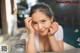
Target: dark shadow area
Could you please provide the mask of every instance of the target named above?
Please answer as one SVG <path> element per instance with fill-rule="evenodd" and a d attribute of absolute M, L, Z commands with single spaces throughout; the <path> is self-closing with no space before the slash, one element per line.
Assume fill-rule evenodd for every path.
<path fill-rule="evenodd" d="M 63 3 L 58 3 L 59 1 L 63 1 L 61 0 L 37 0 L 40 2 L 49 4 L 54 14 L 54 16 L 57 22 L 63 27 L 64 33 L 64 42 L 65 42 L 77 48 L 80 48 L 80 44 L 79 46 L 80 42 L 80 39 L 78 42 L 77 40 L 80 36 L 80 9 L 79 11 L 80 8 L 80 4 L 79 6 L 80 0 L 72 0 L 68 2 L 75 2 L 73 3 L 64 3 L 67 1 L 63 0 L 65 2 Z M 25 27 L 24 22 L 24 18 L 25 20 L 24 15 L 23 13 L 21 18 L 18 13 L 18 27 L 20 28 L 21 27 Z M 23 6 L 19 8 L 18 7 L 18 11 L 19 9 L 23 11 L 23 10 L 27 9 L 27 3 L 23 2 L 18 4 Z M 75 3 L 76 2 L 78 3 Z"/>
<path fill-rule="evenodd" d="M 46 1 L 45 0 L 39 0 L 39 2 L 43 2 L 49 4 L 52 9 L 54 13 L 54 16 L 57 22 L 60 24 L 63 28 L 64 29 L 64 42 L 68 43 L 69 44 L 77 48 L 80 48 L 80 45 L 79 44 L 80 44 L 80 40 L 79 41 L 76 40 L 80 37 L 80 10 L 79 9 L 80 9 L 80 6 L 79 3 L 57 3 L 59 0 L 51 0 L 49 1 L 49 0 L 46 0 Z M 76 0 L 76 1 L 75 0 L 72 0 L 72 2 L 75 1 L 75 2 L 77 1 L 77 2 L 80 2 L 79 0 Z M 64 2 L 66 1 L 64 0 Z M 60 0 L 61 1 L 61 0 Z"/>
<path fill-rule="evenodd" d="M 24 0 L 21 0 L 20 3 L 17 3 L 18 10 L 17 17 L 17 24 L 18 28 L 25 27 L 24 23 L 25 15 L 26 14 L 25 11 L 26 9 L 27 11 L 28 7 L 26 0 L 22 1 Z"/>
<path fill-rule="evenodd" d="M 2 28 L 2 24 L 1 17 L 1 0 L 0 2 L 0 28 Z"/>

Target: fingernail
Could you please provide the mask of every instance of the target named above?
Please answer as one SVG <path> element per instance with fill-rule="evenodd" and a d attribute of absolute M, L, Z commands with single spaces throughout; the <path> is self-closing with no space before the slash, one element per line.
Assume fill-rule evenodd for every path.
<path fill-rule="evenodd" d="M 30 20 L 27 22 L 30 22 L 31 18 Z"/>

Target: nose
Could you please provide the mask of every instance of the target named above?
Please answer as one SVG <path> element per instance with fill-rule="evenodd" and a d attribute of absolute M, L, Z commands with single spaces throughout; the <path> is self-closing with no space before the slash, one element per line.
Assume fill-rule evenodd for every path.
<path fill-rule="evenodd" d="M 38 24 L 38 29 L 41 30 L 42 30 L 43 27 L 42 24 Z"/>

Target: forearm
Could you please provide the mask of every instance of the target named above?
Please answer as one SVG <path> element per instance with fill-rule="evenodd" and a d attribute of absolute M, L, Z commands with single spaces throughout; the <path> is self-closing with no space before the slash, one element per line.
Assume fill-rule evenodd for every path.
<path fill-rule="evenodd" d="M 36 53 L 35 44 L 34 35 L 33 34 L 29 34 L 29 37 L 27 45 L 27 51 L 26 49 L 27 53 Z"/>
<path fill-rule="evenodd" d="M 48 36 L 50 44 L 52 49 L 52 51 L 60 51 L 61 50 L 59 46 L 57 41 L 56 40 L 53 36 L 50 36 L 49 38 Z"/>

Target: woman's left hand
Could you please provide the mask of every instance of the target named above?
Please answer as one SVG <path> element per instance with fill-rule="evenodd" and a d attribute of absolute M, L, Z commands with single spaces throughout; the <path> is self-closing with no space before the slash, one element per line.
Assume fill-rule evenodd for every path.
<path fill-rule="evenodd" d="M 56 31 L 57 33 L 58 27 L 58 23 L 57 22 L 53 22 L 51 25 L 51 27 L 49 29 L 48 36 L 51 36 L 55 34 Z"/>

